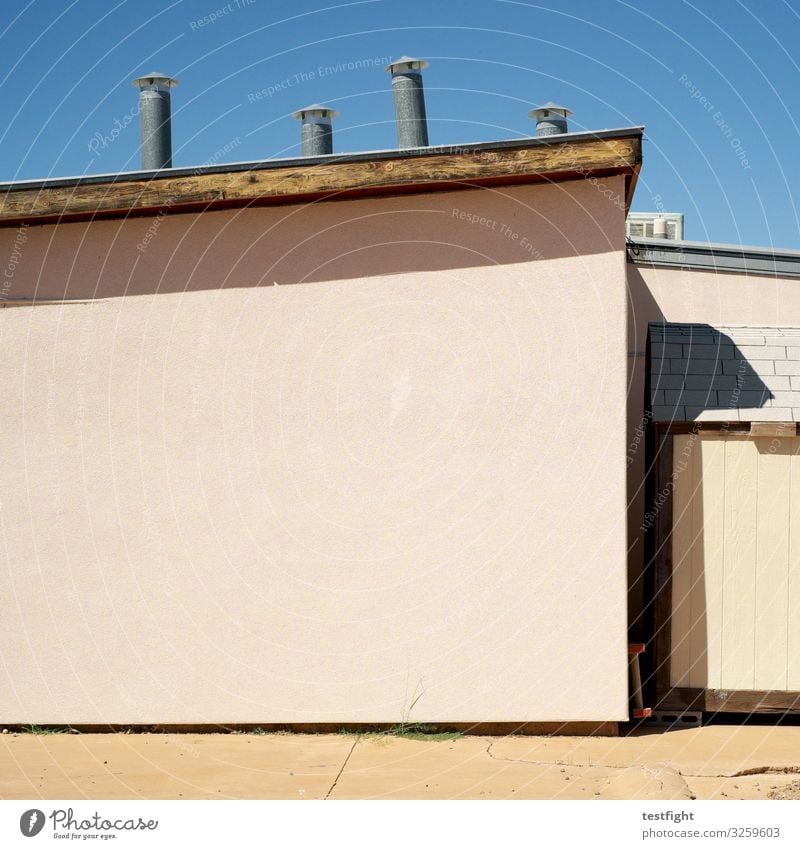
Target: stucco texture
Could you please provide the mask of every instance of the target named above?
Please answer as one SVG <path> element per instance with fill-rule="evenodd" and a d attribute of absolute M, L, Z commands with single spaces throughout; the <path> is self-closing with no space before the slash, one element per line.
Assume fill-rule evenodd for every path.
<path fill-rule="evenodd" d="M 28 228 L 11 298 L 86 298 L 89 302 L 0 309 L 2 415 L 0 419 L 3 595 L 0 719 L 6 723 L 171 723 L 617 720 L 627 717 L 625 490 L 626 296 L 623 213 L 595 184 L 574 183 Z M 16 233 L 2 231 L 2 250 L 9 253 Z M 622 177 L 604 184 L 621 195 Z"/>

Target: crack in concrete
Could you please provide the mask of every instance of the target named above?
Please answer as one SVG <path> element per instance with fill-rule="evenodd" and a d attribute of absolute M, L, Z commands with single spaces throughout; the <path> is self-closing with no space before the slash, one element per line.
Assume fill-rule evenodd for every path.
<path fill-rule="evenodd" d="M 550 766 L 571 767 L 577 769 L 586 769 L 590 768 L 616 770 L 627 770 L 633 768 L 640 768 L 648 771 L 654 764 L 633 763 L 622 765 L 603 763 L 579 763 L 559 760 L 541 761 L 507 758 L 495 755 L 492 751 L 493 742 L 488 744 L 486 752 L 491 759 L 511 763 L 526 764 L 542 766 Z M 695 778 L 733 778 L 767 774 L 800 774 L 800 766 L 763 766 L 749 768 L 731 773 L 696 774 L 685 772 L 666 762 L 662 764 L 669 767 L 682 777 Z"/>
<path fill-rule="evenodd" d="M 662 766 L 673 772 L 681 781 L 686 792 L 692 799 L 696 798 L 686 780 L 686 776 L 674 767 L 667 763 L 659 764 L 639 764 L 633 763 L 626 765 L 613 765 L 601 763 L 594 764 L 588 763 L 584 764 L 565 761 L 535 761 L 498 757 L 491 751 L 494 744 L 490 742 L 486 750 L 487 755 L 492 759 L 509 763 L 528 764 L 532 765 L 570 767 L 577 769 L 617 770 L 621 771 L 640 770 L 658 783 L 658 792 L 663 792 L 665 786 L 662 776 L 655 767 Z M 601 787 L 609 787 L 611 783 L 611 778 L 607 776 L 600 776 Z"/>
<path fill-rule="evenodd" d="M 328 800 L 331 794 L 335 788 L 355 748 L 359 741 L 355 739 L 342 765 L 331 786 L 328 790 L 323 800 Z"/>
<path fill-rule="evenodd" d="M 787 766 L 781 767 L 766 766 L 762 767 L 755 767 L 739 771 L 729 775 L 712 776 L 715 777 L 731 777 L 731 778 L 765 774 L 796 774 L 800 773 L 800 766 Z M 704 776 L 695 776 L 698 777 L 706 777 Z"/>
<path fill-rule="evenodd" d="M 559 766 L 581 768 L 620 769 L 621 770 L 629 769 L 636 764 L 620 765 L 601 763 L 594 764 L 590 763 L 577 763 L 569 761 L 556 760 L 542 761 L 508 758 L 498 756 L 492 753 L 491 749 L 494 743 L 489 743 L 486 752 L 491 759 L 511 763 L 528 764 L 546 766 Z"/>
<path fill-rule="evenodd" d="M 664 791 L 664 782 L 658 772 L 649 765 L 642 766 L 643 771 L 657 781 L 659 785 L 658 790 L 660 793 Z M 683 783 L 688 793 L 688 786 L 684 779 Z M 679 772 L 675 772 L 683 779 Z"/>

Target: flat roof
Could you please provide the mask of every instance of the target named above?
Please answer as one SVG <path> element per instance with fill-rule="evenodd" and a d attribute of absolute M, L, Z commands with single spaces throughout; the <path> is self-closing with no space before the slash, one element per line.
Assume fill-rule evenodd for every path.
<path fill-rule="evenodd" d="M 625 202 L 629 206 L 641 162 L 642 127 L 625 128 L 483 143 L 353 153 L 178 168 L 0 183 L 0 226 L 147 214 L 163 211 L 173 213 L 269 204 L 506 185 L 620 175 L 626 175 Z"/>
<path fill-rule="evenodd" d="M 629 237 L 627 241 L 627 252 L 629 261 L 635 264 L 658 267 L 686 268 L 779 277 L 800 277 L 800 250 L 693 241 Z"/>

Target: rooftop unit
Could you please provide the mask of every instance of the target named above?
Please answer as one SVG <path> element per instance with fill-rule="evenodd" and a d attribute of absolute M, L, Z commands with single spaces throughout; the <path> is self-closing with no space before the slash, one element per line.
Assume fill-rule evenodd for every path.
<path fill-rule="evenodd" d="M 632 212 L 627 215 L 626 228 L 626 235 L 631 238 L 660 238 L 672 240 L 684 240 L 684 215 L 680 213 Z"/>

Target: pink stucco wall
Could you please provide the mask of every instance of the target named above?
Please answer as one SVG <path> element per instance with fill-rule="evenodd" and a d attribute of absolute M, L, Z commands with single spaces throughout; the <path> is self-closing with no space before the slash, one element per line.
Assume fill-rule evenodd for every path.
<path fill-rule="evenodd" d="M 627 716 L 625 588 L 626 292 L 622 211 L 588 182 L 29 228 L 6 298 L 77 298 L 89 302 L 0 309 L 2 564 L 4 583 L 0 717 L 6 723 L 164 723 L 616 720 Z M 8 256 L 19 233 L 4 229 L 0 249 Z M 621 194 L 622 177 L 605 183 Z"/>

